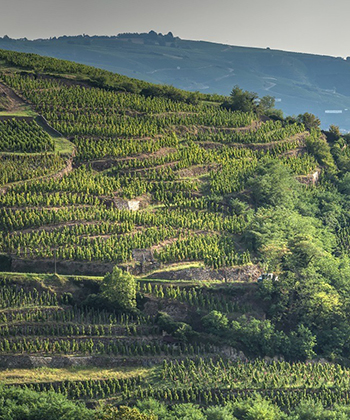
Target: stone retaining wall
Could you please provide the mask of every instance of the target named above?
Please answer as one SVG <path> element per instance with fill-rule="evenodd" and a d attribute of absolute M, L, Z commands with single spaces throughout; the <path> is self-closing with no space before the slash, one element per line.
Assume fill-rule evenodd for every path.
<path fill-rule="evenodd" d="M 229 282 L 232 281 L 244 281 L 242 282 L 256 281 L 261 273 L 261 271 L 259 267 L 255 265 L 246 265 L 248 266 L 236 267 L 229 267 L 216 270 L 204 267 L 180 269 L 176 270 L 162 271 L 150 274 L 148 277 L 154 279 L 179 280 L 225 280 Z"/>

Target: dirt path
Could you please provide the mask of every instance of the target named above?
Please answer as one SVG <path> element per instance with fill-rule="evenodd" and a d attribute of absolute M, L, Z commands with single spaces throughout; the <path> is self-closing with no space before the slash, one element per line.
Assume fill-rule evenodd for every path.
<path fill-rule="evenodd" d="M 264 90 L 268 91 L 277 85 L 277 83 L 272 82 L 275 81 L 277 81 L 277 79 L 273 77 L 264 77 L 266 85 L 265 84 Z M 273 81 L 271 81 L 272 79 Z"/>
<path fill-rule="evenodd" d="M 262 119 L 258 121 L 253 121 L 249 126 L 239 127 L 233 128 L 235 127 L 215 127 L 200 125 L 194 125 L 188 126 L 180 125 L 173 127 L 173 132 L 181 136 L 188 134 L 198 135 L 200 133 L 205 133 L 210 134 L 220 132 L 226 133 L 239 132 L 245 132 L 255 130 L 259 128 L 265 121 Z"/>
<path fill-rule="evenodd" d="M 126 162 L 131 160 L 135 160 L 142 161 L 152 158 L 157 158 L 164 157 L 168 155 L 177 151 L 177 149 L 170 147 L 164 147 L 154 152 L 137 154 L 120 158 L 116 157 L 115 158 L 107 156 L 104 158 L 99 159 L 80 162 L 77 166 L 83 165 L 90 164 L 94 170 L 101 171 L 109 169 L 113 167 L 117 163 Z M 134 168 L 126 168 L 120 170 L 123 171 L 131 170 Z M 141 169 L 148 169 L 146 168 L 138 168 Z M 174 163 L 173 161 L 169 163 Z M 166 165 L 164 164 L 159 166 Z M 134 169 L 135 171 L 138 169 Z"/>
<path fill-rule="evenodd" d="M 276 146 L 285 143 L 290 143 L 295 141 L 299 142 L 302 147 L 305 138 L 310 134 L 306 130 L 305 132 L 299 133 L 287 138 L 266 143 L 233 143 L 217 142 L 209 141 L 201 142 L 202 146 L 207 149 L 217 149 L 221 148 L 225 146 L 232 146 L 238 148 L 245 148 L 255 150 L 267 149 L 271 149 Z"/>
<path fill-rule="evenodd" d="M 9 104 L 7 107 L 7 111 L 10 112 L 16 112 L 27 106 L 27 103 L 21 98 L 11 89 L 5 85 L 1 82 L 0 83 L 0 95 L 4 96 L 7 100 Z"/>
<path fill-rule="evenodd" d="M 28 109 L 31 105 L 22 98 L 12 89 L 0 81 L 0 94 L 6 98 L 8 105 L 6 111 L 10 113 L 15 113 L 22 110 Z M 67 160 L 65 165 L 62 169 L 57 172 L 39 177 L 27 180 L 20 181 L 13 183 L 8 184 L 0 187 L 0 194 L 5 194 L 12 186 L 17 185 L 36 180 L 59 179 L 73 170 L 73 159 L 75 155 L 75 148 L 72 153 Z M 49 125 L 49 124 L 43 116 L 39 115 L 35 119 L 36 121 L 50 136 L 55 138 L 64 137 L 62 134 Z M 31 117 L 17 117 L 20 119 L 32 120 L 35 117 Z M 9 118 L 8 116 L 4 116 L 4 119 Z"/>

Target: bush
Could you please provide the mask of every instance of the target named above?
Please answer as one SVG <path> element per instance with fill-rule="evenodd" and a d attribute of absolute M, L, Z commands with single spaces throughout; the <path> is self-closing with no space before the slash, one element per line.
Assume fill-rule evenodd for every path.
<path fill-rule="evenodd" d="M 202 318 L 202 322 L 204 327 L 210 332 L 216 334 L 221 334 L 225 332 L 228 326 L 228 320 L 226 316 L 220 312 L 215 310 L 213 310 L 207 315 Z"/>
<path fill-rule="evenodd" d="M 134 278 L 131 274 L 127 272 L 123 272 L 119 267 L 115 266 L 112 272 L 106 274 L 101 285 L 102 297 L 108 300 L 111 304 L 115 305 L 119 308 L 125 310 L 131 310 L 136 308 L 136 282 Z"/>

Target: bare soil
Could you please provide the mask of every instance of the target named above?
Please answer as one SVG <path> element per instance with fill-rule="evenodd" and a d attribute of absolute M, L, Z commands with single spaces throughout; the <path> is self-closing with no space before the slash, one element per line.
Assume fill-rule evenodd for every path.
<path fill-rule="evenodd" d="M 21 98 L 11 89 L 2 83 L 0 81 L 0 95 L 6 98 L 6 111 L 11 112 L 15 112 L 20 110 L 25 106 L 27 105 L 25 101 Z"/>

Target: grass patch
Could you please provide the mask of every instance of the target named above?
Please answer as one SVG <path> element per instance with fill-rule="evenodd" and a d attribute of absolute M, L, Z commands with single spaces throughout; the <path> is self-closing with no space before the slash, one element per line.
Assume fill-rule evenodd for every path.
<path fill-rule="evenodd" d="M 196 262 L 188 262 L 171 264 L 164 267 L 147 272 L 147 275 L 149 275 L 160 272 L 176 271 L 177 270 L 195 268 L 204 268 L 205 266 L 203 262 L 199 261 L 194 261 Z"/>
<path fill-rule="evenodd" d="M 9 272 L 1 272 L 0 275 L 7 278 L 14 280 L 30 280 L 37 279 L 44 280 L 50 278 L 54 274 L 40 273 L 33 273 Z"/>
<path fill-rule="evenodd" d="M 111 379 L 120 379 L 129 378 L 141 375 L 146 377 L 150 374 L 151 368 L 137 367 L 138 368 L 129 367 L 111 368 L 89 367 L 74 367 L 55 369 L 56 368 L 40 367 L 42 368 L 28 369 L 7 369 L 0 372 L 0 381 L 6 384 L 41 383 L 39 382 L 57 382 L 69 380 L 70 381 L 100 380 Z"/>
<path fill-rule="evenodd" d="M 48 280 L 53 278 L 53 276 L 66 277 L 64 278 L 70 279 L 74 278 L 84 280 L 82 279 L 95 280 L 102 280 L 103 276 L 99 276 L 77 275 L 59 275 L 52 273 L 43 273 L 21 272 L 1 272 L 0 275 L 7 276 L 5 277 L 21 278 L 26 278 L 30 279 L 34 277 L 39 278 L 43 280 Z"/>
<path fill-rule="evenodd" d="M 75 148 L 75 145 L 68 140 L 68 139 L 60 137 L 52 137 L 55 143 L 55 151 L 53 152 L 51 151 L 45 152 L 48 155 L 52 155 L 56 153 L 63 155 L 71 156 L 72 155 Z M 5 156 L 14 156 L 12 155 L 21 156 L 39 156 L 44 154 L 44 152 L 25 153 L 26 152 L 0 152 L 0 155 Z"/>
<path fill-rule="evenodd" d="M 75 145 L 68 140 L 68 139 L 61 137 L 56 137 L 58 138 L 54 138 L 55 142 L 55 152 L 61 154 L 68 155 L 72 155 L 75 148 Z"/>
<path fill-rule="evenodd" d="M 36 117 L 38 114 L 34 111 L 28 106 L 22 106 L 24 107 L 16 111 L 0 111 L 0 116 L 18 117 Z"/>

